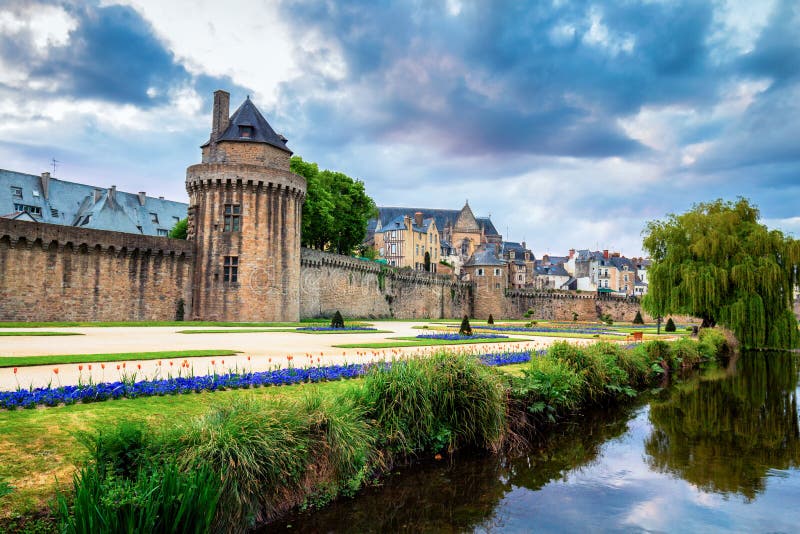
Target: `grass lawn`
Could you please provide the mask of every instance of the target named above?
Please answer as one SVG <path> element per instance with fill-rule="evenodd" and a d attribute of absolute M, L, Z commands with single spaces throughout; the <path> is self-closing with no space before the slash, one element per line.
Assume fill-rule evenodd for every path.
<path fill-rule="evenodd" d="M 83 335 L 85 334 L 74 332 L 63 332 L 41 331 L 0 331 L 0 337 L 15 336 L 66 336 Z"/>
<path fill-rule="evenodd" d="M 79 443 L 77 434 L 82 431 L 92 431 L 114 425 L 121 420 L 143 420 L 154 425 L 171 425 L 187 421 L 207 411 L 209 407 L 243 395 L 277 398 L 298 398 L 315 388 L 327 395 L 340 395 L 352 388 L 360 387 L 362 380 L 358 379 L 243 390 L 231 390 L 172 396 L 112 400 L 103 402 L 0 412 L 0 481 L 6 481 L 15 487 L 14 491 L 0 500 L 0 517 L 33 512 L 45 508 L 56 492 L 56 479 L 63 491 L 71 487 L 71 477 L 76 465 L 87 457 L 86 449 Z M 526 364 L 516 364 L 496 368 L 504 373 L 519 375 Z"/>
<path fill-rule="evenodd" d="M 236 354 L 241 351 L 221 349 L 219 350 L 197 350 L 125 353 L 98 354 L 82 355 L 77 354 L 61 355 L 26 356 L 16 356 L 0 357 L 0 368 L 6 367 L 20 367 L 42 365 L 52 365 L 82 363 L 92 363 L 139 360 L 139 361 L 161 359 L 197 357 L 204 356 L 227 356 Z"/>
<path fill-rule="evenodd" d="M 388 338 L 397 341 L 392 341 L 368 343 L 359 343 L 334 345 L 335 348 L 363 348 L 372 349 L 393 348 L 414 347 L 448 345 L 477 344 L 492 343 L 505 343 L 530 341 L 529 339 L 511 338 L 504 339 L 475 337 L 475 339 L 465 340 L 420 339 L 413 337 L 399 337 L 397 338 Z"/>
<path fill-rule="evenodd" d="M 227 334 L 240 333 L 258 333 L 281 332 L 291 332 L 305 334 L 322 334 L 375 333 L 392 333 L 392 331 L 386 330 L 353 330 L 331 331 L 306 331 L 293 328 L 254 329 L 244 328 L 236 329 L 224 329 L 186 330 L 176 331 L 180 334 L 214 334 L 223 333 Z"/>
<path fill-rule="evenodd" d="M 59 327 L 135 327 L 194 326 L 239 327 L 297 327 L 317 325 L 324 326 L 331 324 L 329 320 L 306 320 L 298 322 L 226 322 L 204 321 L 129 321 L 97 322 L 74 322 L 70 321 L 58 322 L 0 322 L 0 328 L 36 328 Z"/>

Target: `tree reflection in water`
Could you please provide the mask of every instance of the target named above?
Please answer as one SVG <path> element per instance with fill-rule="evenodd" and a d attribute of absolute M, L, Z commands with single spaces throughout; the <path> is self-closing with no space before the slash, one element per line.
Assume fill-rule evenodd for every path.
<path fill-rule="evenodd" d="M 768 470 L 784 469 L 800 466 L 800 433 L 798 429 L 796 356 L 786 352 L 746 352 L 734 363 L 735 369 L 723 377 L 699 378 L 672 389 L 666 400 L 651 403 L 650 416 L 654 429 L 645 442 L 646 460 L 651 469 L 680 477 L 706 491 L 728 494 L 740 494 L 750 501 L 765 489 Z"/>
<path fill-rule="evenodd" d="M 364 490 L 354 499 L 341 499 L 318 511 L 296 513 L 279 522 L 267 526 L 264 531 L 298 530 L 311 533 L 334 532 L 460 532 L 476 530 L 503 531 L 504 519 L 496 513 L 502 500 L 515 486 L 536 490 L 553 481 L 566 480 L 570 470 L 591 464 L 598 456 L 604 443 L 623 434 L 634 407 L 589 414 L 550 428 L 545 433 L 547 437 L 523 454 L 487 456 L 466 452 L 449 462 L 424 463 L 402 470 L 402 474 L 385 476 L 381 487 Z"/>

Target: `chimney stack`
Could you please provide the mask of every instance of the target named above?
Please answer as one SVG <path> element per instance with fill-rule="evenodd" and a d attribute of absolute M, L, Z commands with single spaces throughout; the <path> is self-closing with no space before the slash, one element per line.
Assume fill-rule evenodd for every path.
<path fill-rule="evenodd" d="M 51 177 L 49 172 L 41 172 L 41 186 L 43 195 L 46 200 L 49 199 L 49 182 Z"/>
<path fill-rule="evenodd" d="M 140 206 L 145 206 L 146 200 L 146 192 L 145 192 L 142 191 L 138 193 L 138 198 Z"/>
<path fill-rule="evenodd" d="M 116 186 L 117 185 L 112 185 L 108 192 L 109 199 L 113 202 L 115 202 Z"/>
<path fill-rule="evenodd" d="M 603 255 L 604 259 L 608 259 L 609 257 L 609 251 L 606 249 L 603 250 Z"/>
<path fill-rule="evenodd" d="M 212 123 L 211 142 L 215 143 L 220 136 L 225 132 L 229 124 L 230 116 L 229 112 L 230 96 L 228 92 L 221 90 L 214 91 L 214 99 L 212 117 Z"/>
<path fill-rule="evenodd" d="M 100 189 L 95 189 L 94 192 L 93 198 L 95 203 L 97 203 L 100 199 L 102 196 L 102 190 Z"/>
<path fill-rule="evenodd" d="M 415 212 L 414 216 L 415 224 L 418 227 L 422 227 L 423 223 L 423 213 L 418 211 L 419 212 Z"/>
<path fill-rule="evenodd" d="M 572 249 L 569 249 L 569 257 L 571 260 L 574 256 L 575 254 L 575 250 L 574 248 L 570 248 Z"/>

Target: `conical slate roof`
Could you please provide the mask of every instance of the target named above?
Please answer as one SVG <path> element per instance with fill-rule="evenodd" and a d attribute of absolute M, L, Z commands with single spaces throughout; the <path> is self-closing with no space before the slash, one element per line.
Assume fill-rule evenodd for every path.
<path fill-rule="evenodd" d="M 253 103 L 248 96 L 244 103 L 238 108 L 230 118 L 230 122 L 228 127 L 216 141 L 236 141 L 265 143 L 290 153 L 292 153 L 285 143 L 286 139 L 275 132 Z M 240 137 L 240 126 L 248 126 L 253 128 L 252 135 L 246 138 Z"/>

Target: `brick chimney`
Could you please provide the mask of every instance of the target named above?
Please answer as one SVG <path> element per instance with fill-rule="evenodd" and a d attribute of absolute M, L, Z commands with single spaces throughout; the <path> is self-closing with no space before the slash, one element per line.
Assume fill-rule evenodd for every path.
<path fill-rule="evenodd" d="M 574 248 L 570 248 L 572 249 L 569 249 L 569 257 L 571 260 L 574 256 L 575 254 L 575 250 Z"/>
<path fill-rule="evenodd" d="M 609 257 L 609 251 L 606 249 L 603 250 L 603 255 L 604 259 L 608 259 Z"/>
<path fill-rule="evenodd" d="M 46 200 L 49 199 L 49 182 L 51 177 L 49 172 L 42 172 L 40 182 L 41 180 L 41 187 L 43 196 Z"/>
<path fill-rule="evenodd" d="M 422 227 L 423 223 L 423 213 L 418 211 L 419 212 L 415 212 L 414 217 L 415 225 L 418 227 Z"/>
<path fill-rule="evenodd" d="M 141 191 L 141 192 L 138 193 L 138 199 L 140 206 L 145 206 L 146 200 L 146 192 Z"/>
<path fill-rule="evenodd" d="M 214 92 L 214 99 L 212 115 L 212 125 L 211 140 L 214 144 L 219 137 L 228 127 L 230 119 L 229 109 L 230 103 L 230 94 L 223 90 L 218 90 Z"/>
<path fill-rule="evenodd" d="M 96 204 L 102 197 L 102 190 L 100 189 L 95 189 L 93 193 L 93 199 Z"/>
<path fill-rule="evenodd" d="M 108 191 L 108 196 L 110 201 L 115 202 L 116 200 L 115 195 L 116 197 L 116 185 L 112 185 L 110 189 Z"/>

